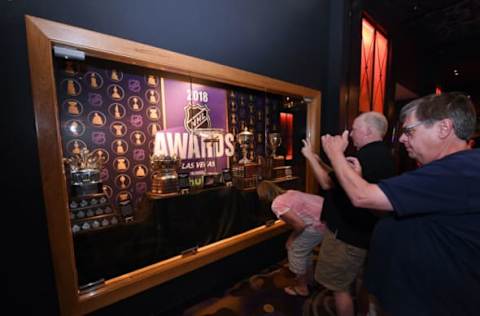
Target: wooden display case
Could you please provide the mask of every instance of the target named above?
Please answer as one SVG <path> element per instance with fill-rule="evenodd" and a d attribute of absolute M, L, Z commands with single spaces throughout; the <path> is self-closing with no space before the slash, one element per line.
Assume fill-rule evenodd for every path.
<path fill-rule="evenodd" d="M 25 16 L 26 24 L 33 99 L 45 205 L 52 256 L 61 313 L 65 315 L 83 315 L 143 291 L 270 238 L 286 231 L 286 226 L 278 221 L 273 224 L 260 226 L 239 234 L 199 248 L 194 255 L 184 256 L 180 255 L 152 264 L 104 281 L 99 287 L 92 286 L 85 292 L 79 286 L 70 216 L 68 189 L 65 179 L 64 169 L 59 109 L 54 72 L 54 63 L 52 50 L 55 45 L 66 46 L 80 51 L 91 57 L 138 66 L 219 83 L 276 94 L 302 96 L 307 100 L 307 134 L 316 150 L 320 147 L 320 91 L 289 83 L 150 46 L 119 38 L 31 16 Z M 316 190 L 316 184 L 313 173 L 307 167 L 305 182 L 306 191 L 312 192 Z"/>

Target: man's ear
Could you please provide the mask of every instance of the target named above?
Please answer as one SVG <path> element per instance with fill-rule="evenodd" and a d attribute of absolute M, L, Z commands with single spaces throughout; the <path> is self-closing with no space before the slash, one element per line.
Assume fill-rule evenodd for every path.
<path fill-rule="evenodd" d="M 447 137 L 452 133 L 454 133 L 454 128 L 453 123 L 451 119 L 444 119 L 440 121 L 439 122 L 439 135 L 442 139 Z"/>

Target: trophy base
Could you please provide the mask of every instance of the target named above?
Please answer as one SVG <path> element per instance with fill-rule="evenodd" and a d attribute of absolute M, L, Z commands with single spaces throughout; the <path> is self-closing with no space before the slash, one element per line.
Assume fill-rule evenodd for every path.
<path fill-rule="evenodd" d="M 277 174 L 279 174 L 279 171 L 275 171 L 276 168 L 280 168 L 284 167 L 285 163 L 283 156 L 280 156 L 274 157 L 271 156 L 266 158 L 266 164 L 263 171 L 263 177 L 266 179 L 273 179 L 277 178 Z"/>
<path fill-rule="evenodd" d="M 232 168 L 232 172 L 233 176 L 242 177 L 248 177 L 257 176 L 258 170 L 258 166 L 260 166 L 256 163 L 248 163 L 246 164 L 240 164 L 236 165 Z"/>
<path fill-rule="evenodd" d="M 271 157 L 272 163 L 272 168 L 281 167 L 285 165 L 285 160 L 283 156 L 274 156 L 276 157 Z"/>
<path fill-rule="evenodd" d="M 279 167 L 273 168 L 273 176 L 275 179 L 280 178 L 287 178 L 292 177 L 292 170 L 291 166 L 281 166 Z"/>
<path fill-rule="evenodd" d="M 114 209 L 105 193 L 96 193 L 92 194 L 84 195 L 80 197 L 75 197 L 70 200 L 69 206 L 71 226 L 71 230 L 74 235 L 107 228 L 118 224 L 121 218 Z"/>
<path fill-rule="evenodd" d="M 156 174 L 153 176 L 152 183 L 152 188 L 151 192 L 155 194 L 163 194 L 174 193 L 178 191 L 178 177 L 175 175 L 162 175 Z"/>
<path fill-rule="evenodd" d="M 243 177 L 233 176 L 233 186 L 234 186 L 239 189 L 243 190 L 250 189 L 255 189 L 257 185 L 257 176 L 247 177 Z"/>

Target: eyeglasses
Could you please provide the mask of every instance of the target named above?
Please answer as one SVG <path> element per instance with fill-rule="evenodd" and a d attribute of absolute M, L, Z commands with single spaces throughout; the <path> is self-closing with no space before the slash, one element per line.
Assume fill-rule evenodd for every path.
<path fill-rule="evenodd" d="M 418 121 L 409 125 L 402 127 L 400 135 L 405 134 L 405 136 L 409 137 L 409 138 L 413 136 L 416 127 L 417 127 L 426 122 L 422 121 Z"/>

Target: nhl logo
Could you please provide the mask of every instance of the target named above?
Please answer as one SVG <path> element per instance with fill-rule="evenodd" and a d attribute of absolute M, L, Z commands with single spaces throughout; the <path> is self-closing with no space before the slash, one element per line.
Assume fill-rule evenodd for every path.
<path fill-rule="evenodd" d="M 211 128 L 211 119 L 209 114 L 210 110 L 207 106 L 203 105 L 195 104 L 188 104 L 184 109 L 185 114 L 184 119 L 184 127 L 189 133 L 193 133 L 197 128 Z"/>

